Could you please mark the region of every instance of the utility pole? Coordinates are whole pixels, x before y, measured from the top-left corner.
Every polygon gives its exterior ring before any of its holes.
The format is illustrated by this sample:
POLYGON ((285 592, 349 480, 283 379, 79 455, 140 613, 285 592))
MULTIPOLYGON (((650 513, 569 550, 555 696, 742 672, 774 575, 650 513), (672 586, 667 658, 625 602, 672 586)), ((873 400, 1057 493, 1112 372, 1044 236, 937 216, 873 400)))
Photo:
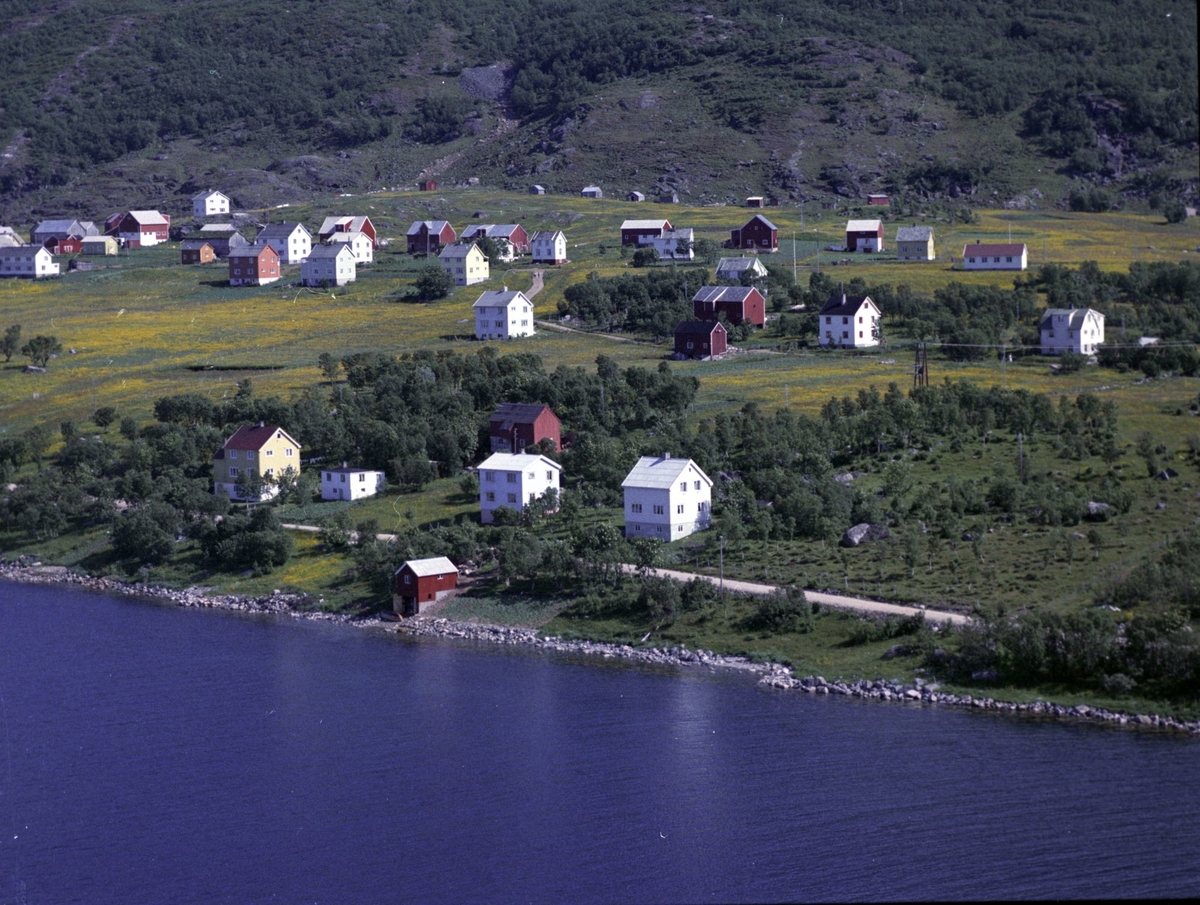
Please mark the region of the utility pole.
POLYGON ((724 535, 719 535, 719 593, 724 601, 723 574, 723 559, 724 539, 724 535))

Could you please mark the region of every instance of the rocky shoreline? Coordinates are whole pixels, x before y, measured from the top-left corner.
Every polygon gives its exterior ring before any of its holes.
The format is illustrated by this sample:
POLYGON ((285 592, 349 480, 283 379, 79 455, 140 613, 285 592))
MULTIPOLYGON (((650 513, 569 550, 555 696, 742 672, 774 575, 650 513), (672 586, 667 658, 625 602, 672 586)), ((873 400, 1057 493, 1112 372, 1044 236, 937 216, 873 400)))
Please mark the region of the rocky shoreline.
POLYGON ((910 685, 880 679, 833 683, 819 676, 794 677, 790 668, 778 663, 757 663, 743 657, 685 648, 636 648, 632 646, 540 635, 535 629, 453 621, 442 618, 413 619, 395 623, 376 617, 348 616, 300 609, 308 596, 278 592, 263 596, 212 595, 199 588, 176 590, 80 574, 62 566, 47 566, 22 558, 13 563, 0 562, 0 579, 43 584, 68 584, 91 591, 152 599, 186 607, 206 607, 310 619, 365 628, 387 629, 410 635, 523 646, 602 659, 616 659, 647 665, 676 666, 705 666, 724 669, 738 669, 760 674, 759 686, 811 694, 836 695, 899 703, 957 707, 1058 719, 1082 720, 1134 728, 1166 730, 1200 735, 1200 721, 1183 721, 1159 715, 1117 712, 1081 704, 1069 707, 1046 702, 1017 703, 941 691, 938 685, 918 678, 910 685))

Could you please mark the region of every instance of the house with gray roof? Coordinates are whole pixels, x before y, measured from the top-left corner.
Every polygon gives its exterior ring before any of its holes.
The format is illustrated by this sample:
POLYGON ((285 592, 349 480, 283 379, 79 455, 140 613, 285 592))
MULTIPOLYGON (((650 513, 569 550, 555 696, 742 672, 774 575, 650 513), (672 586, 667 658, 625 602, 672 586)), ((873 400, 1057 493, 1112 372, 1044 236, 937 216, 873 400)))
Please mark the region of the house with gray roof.
POLYGON ((689 459, 672 458, 668 452, 660 456, 642 456, 622 482, 624 500, 625 536, 654 538, 667 542, 678 540, 711 525, 711 495, 712 481, 695 462, 689 459))
POLYGON ((935 257, 933 233, 932 227, 915 225, 906 227, 898 227, 896 234, 896 252, 898 260, 911 260, 932 261, 935 257))

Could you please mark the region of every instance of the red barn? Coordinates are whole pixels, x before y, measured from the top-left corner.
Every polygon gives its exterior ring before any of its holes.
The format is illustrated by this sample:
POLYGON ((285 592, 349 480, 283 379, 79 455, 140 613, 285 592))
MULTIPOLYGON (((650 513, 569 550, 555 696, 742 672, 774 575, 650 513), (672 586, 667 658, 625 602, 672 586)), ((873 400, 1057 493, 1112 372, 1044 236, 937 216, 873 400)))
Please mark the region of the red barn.
POLYGON ((430 605, 451 595, 457 588, 458 569, 446 556, 425 559, 406 561, 395 573, 395 588, 393 598, 393 611, 402 616, 417 616, 430 605))
POLYGON ((438 185, 436 181, 432 179, 428 179, 419 183, 419 189, 422 191, 437 191, 438 185))
POLYGON ((884 250, 884 237, 882 220, 851 220, 847 222, 845 247, 852 252, 880 252, 884 250))
POLYGON ((129 248, 137 248, 150 247, 168 241, 169 237, 170 217, 155 211, 129 211, 109 218, 105 222, 106 234, 114 234, 129 248))
POLYGON ((552 441, 556 452, 561 450, 561 422, 548 405, 505 403, 498 406, 489 421, 490 452, 521 453, 528 447, 540 443, 544 438, 552 441))
POLYGON ((752 249, 774 252, 778 251, 778 228, 763 216, 759 214, 750 219, 743 227, 731 231, 731 246, 735 248, 752 249))
POLYGON ((665 232, 672 229, 671 225, 668 220, 632 219, 623 222, 621 228, 621 242, 623 246, 637 246, 643 243, 643 239, 661 238, 665 232))
POLYGON ((715 321, 722 312, 731 324, 737 325, 748 322, 758 327, 765 327, 765 299, 755 287, 707 286, 701 288, 693 298, 693 315, 698 320, 715 321))
POLYGON ((890 206, 890 199, 887 194, 877 193, 872 193, 867 196, 868 205, 873 206, 890 206))
POLYGON ((706 321, 682 321, 674 330, 674 349, 676 357, 691 358, 702 358, 723 355, 727 349, 727 331, 721 323, 706 321))

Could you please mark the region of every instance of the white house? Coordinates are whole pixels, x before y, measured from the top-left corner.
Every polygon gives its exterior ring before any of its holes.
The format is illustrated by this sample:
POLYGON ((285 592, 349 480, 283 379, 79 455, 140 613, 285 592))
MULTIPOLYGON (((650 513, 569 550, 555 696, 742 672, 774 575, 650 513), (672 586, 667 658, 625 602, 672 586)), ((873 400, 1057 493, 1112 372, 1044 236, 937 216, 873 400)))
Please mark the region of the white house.
POLYGON ((531 258, 533 263, 563 264, 567 262, 567 246, 565 234, 560 231, 540 231, 535 233, 531 241, 531 258))
POLYGON ((192 199, 193 207, 193 216, 198 219, 212 216, 229 215, 230 211, 230 199, 220 191, 210 190, 196 196, 192 199))
POLYGON ((668 454, 658 457, 642 456, 623 481, 626 537, 650 537, 669 542, 683 538, 711 525, 711 480, 691 459, 674 459, 668 454))
POLYGON ((54 262, 51 252, 43 246, 29 246, 0 247, 0 277, 16 277, 43 278, 60 275, 60 265, 54 262))
POLYGON ((896 233, 897 259, 902 260, 912 260, 931 261, 935 258, 933 232, 932 227, 915 225, 906 227, 899 227, 896 233))
POLYGON ((749 273, 751 281, 767 277, 767 271, 765 267, 757 257, 734 257, 732 258, 721 258, 718 263, 716 271, 716 278, 720 280, 740 284, 744 274, 749 273))
POLYGON ((534 318, 532 302, 520 291, 509 291, 506 287, 499 291, 494 290, 484 291, 473 305, 476 323, 475 330, 476 340, 505 339, 534 335, 534 318))
POLYGON ((962 261, 964 270, 1027 270, 1027 247, 1024 243, 1000 244, 977 243, 964 246, 962 261))
POLYGON ((266 224, 257 234, 254 244, 271 245, 280 256, 281 263, 296 264, 304 262, 312 251, 312 236, 305 226, 299 223, 266 224))
POLYGON ((307 257, 301 265, 301 283, 306 286, 318 286, 322 285, 341 286, 356 280, 356 264, 353 253, 349 245, 341 243, 328 245, 319 245, 311 249, 307 257))
POLYGON ((328 244, 344 244, 350 247, 357 265, 368 265, 373 263, 374 240, 366 233, 353 231, 354 232, 336 232, 328 238, 328 244))
POLYGON ((819 345, 827 347, 860 348, 879 346, 879 327, 882 312, 868 296, 847 296, 842 292, 831 297, 818 313, 818 333, 819 345))
POLYGON ((355 500, 372 496, 383 490, 387 484, 384 472, 348 467, 344 462, 342 467, 321 469, 321 500, 355 500))
POLYGON ((1041 355, 1054 355, 1069 351, 1083 355, 1093 355, 1104 341, 1104 315, 1093 309, 1052 309, 1045 310, 1039 324, 1041 355))
POLYGON ((439 254, 439 263, 453 278, 456 286, 467 286, 486 281, 490 275, 489 261, 475 243, 464 244, 454 243, 445 246, 439 254))
POLYGON ((583 188, 580 196, 590 198, 599 199, 603 198, 603 192, 601 188, 595 185, 590 185, 583 188))
POLYGON ((694 260, 694 234, 692 228, 680 228, 672 230, 665 230, 661 236, 639 239, 639 246, 644 247, 652 247, 655 251, 659 260, 694 260))
POLYGON ((501 507, 507 507, 518 512, 552 489, 558 494, 560 487, 561 466, 546 456, 526 454, 494 453, 479 465, 481 520, 483 524, 493 523, 495 510, 501 507))

